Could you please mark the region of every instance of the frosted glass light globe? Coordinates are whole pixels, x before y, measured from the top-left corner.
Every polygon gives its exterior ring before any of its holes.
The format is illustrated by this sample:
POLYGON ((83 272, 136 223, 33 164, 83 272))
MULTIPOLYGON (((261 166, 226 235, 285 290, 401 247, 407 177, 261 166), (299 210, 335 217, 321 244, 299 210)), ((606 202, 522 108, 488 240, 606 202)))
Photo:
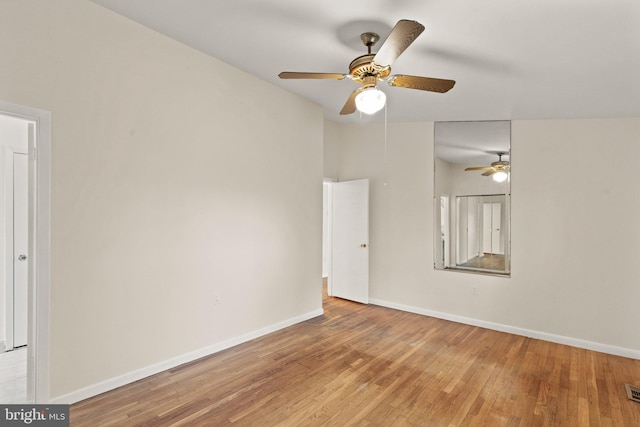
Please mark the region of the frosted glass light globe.
POLYGON ((363 113, 368 114, 373 114, 381 110, 384 106, 386 101, 386 97, 385 93, 375 87, 371 87, 365 89, 357 95, 355 101, 357 109, 363 113))
POLYGON ((499 171, 492 175, 492 177, 494 181, 499 183, 504 182, 507 178, 508 177, 507 173, 503 171, 499 171))

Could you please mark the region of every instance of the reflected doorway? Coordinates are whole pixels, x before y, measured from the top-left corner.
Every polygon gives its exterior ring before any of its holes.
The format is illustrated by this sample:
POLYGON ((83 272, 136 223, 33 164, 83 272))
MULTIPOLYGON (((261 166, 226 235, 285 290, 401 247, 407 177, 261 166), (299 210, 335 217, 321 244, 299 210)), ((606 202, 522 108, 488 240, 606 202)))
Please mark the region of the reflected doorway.
POLYGON ((506 255, 509 242, 507 220, 507 195, 484 195, 482 196, 457 196, 455 221, 456 227, 456 264, 449 268, 465 269, 495 273, 509 272, 509 259, 506 255))

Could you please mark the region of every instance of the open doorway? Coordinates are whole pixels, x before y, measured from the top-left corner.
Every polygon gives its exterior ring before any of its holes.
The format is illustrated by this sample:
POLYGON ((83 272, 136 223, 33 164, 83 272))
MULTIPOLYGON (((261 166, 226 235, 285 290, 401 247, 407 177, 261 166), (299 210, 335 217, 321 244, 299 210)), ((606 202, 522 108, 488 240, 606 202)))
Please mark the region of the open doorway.
POLYGON ((0 253, 0 262, 4 268, 0 281, 0 364, 5 364, 6 370, 0 369, 3 375, 0 379, 3 383, 0 389, 8 391, 9 395, 0 397, 2 403, 45 403, 49 402, 48 389, 48 344, 49 338, 47 325, 49 316, 50 264, 50 182, 51 124, 50 113, 41 110, 0 101, 0 231, 2 238, 0 253))
POLYGON ((508 228, 506 224, 507 218, 505 214, 507 200, 506 195, 498 194, 497 195, 461 196, 456 197, 456 244, 457 252, 455 269, 470 269, 493 273, 503 273, 508 271, 508 259, 505 255, 508 242, 508 234, 502 231, 508 228))
POLYGON ((331 267, 331 214, 332 206, 331 201, 332 199, 331 184, 336 181, 332 179, 325 178, 323 181, 323 227, 322 266, 322 272, 323 294, 328 296, 332 295, 329 278, 331 267))
POLYGON ((0 400, 4 403, 29 403, 27 395, 27 351, 29 322, 28 309, 28 265, 30 261, 28 257, 28 194, 28 145, 30 129, 34 124, 30 121, 15 117, 0 115, 0 238, 4 245, 0 249, 4 274, 0 279, 0 340, 0 400))

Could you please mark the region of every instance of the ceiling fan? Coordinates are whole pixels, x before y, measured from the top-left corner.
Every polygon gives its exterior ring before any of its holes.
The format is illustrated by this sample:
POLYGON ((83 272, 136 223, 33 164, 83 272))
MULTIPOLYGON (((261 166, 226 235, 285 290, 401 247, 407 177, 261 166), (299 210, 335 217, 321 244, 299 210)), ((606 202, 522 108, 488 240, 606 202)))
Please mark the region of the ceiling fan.
POLYGON ((377 53, 372 53, 371 48, 381 39, 378 34, 371 32, 366 32, 361 35, 362 42, 368 48, 368 53, 356 58, 349 64, 349 74, 331 73, 301 72, 281 72, 278 76, 282 79, 334 79, 339 80, 348 79, 360 83, 362 86, 354 91, 350 96, 340 112, 341 115, 352 114, 357 109, 368 114, 372 114, 383 108, 386 100, 385 94, 376 87, 379 81, 385 81, 391 86, 443 93, 448 91, 455 85, 455 81, 442 79, 397 74, 390 77, 391 65, 425 29, 423 25, 415 21, 409 20, 399 20, 383 43, 377 53))
POLYGON ((509 161, 503 161, 502 156, 509 154, 505 152, 498 152, 498 161, 492 162, 490 166, 486 166, 472 167, 465 168, 465 171, 485 171, 480 175, 485 176, 492 176, 495 181, 499 182, 503 182, 508 176, 507 172, 509 171, 510 167, 509 161))

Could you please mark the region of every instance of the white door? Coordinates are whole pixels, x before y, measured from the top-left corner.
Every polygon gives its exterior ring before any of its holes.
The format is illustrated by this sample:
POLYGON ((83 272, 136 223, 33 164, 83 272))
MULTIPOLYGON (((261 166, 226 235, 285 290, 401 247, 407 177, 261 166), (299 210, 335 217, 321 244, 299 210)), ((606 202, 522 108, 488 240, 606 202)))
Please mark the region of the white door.
POLYGON ((485 203, 483 209, 484 224, 483 229, 484 252, 492 254, 503 254, 503 251, 501 243, 502 236, 501 235, 501 203, 485 203))
POLYGON ((442 252, 441 256, 442 264, 439 268, 450 267, 450 252, 449 242, 450 236, 449 225, 450 221, 449 204, 449 196, 444 194, 441 198, 440 226, 441 240, 441 247, 437 249, 442 252))
POLYGON ((13 217, 14 231, 13 235, 14 241, 13 255, 14 259, 14 278, 13 282, 14 290, 14 340, 13 347, 27 346, 28 314, 28 261, 27 257, 28 251, 28 156, 24 154, 14 153, 14 184, 13 193, 14 199, 13 207, 14 213, 13 217))
POLYGON ((492 246, 494 254, 504 254, 501 243, 502 239, 501 232, 501 203, 492 203, 492 221, 493 225, 492 234, 492 246))
POLYGON ((484 203, 483 206, 483 252, 487 254, 492 253, 492 214, 491 203, 484 203))
POLYGON ((369 180, 361 180, 332 183, 332 230, 331 273, 329 277, 331 292, 334 296, 368 304, 369 276, 369 180))
POLYGON ((474 197, 468 197, 467 204, 467 261, 480 256, 480 247, 479 226, 478 222, 479 216, 479 205, 478 198, 474 197))
POLYGON ((468 244, 468 209, 468 197, 456 197, 456 218, 458 219, 457 223, 456 254, 456 265, 465 264, 468 260, 467 252, 468 244))

